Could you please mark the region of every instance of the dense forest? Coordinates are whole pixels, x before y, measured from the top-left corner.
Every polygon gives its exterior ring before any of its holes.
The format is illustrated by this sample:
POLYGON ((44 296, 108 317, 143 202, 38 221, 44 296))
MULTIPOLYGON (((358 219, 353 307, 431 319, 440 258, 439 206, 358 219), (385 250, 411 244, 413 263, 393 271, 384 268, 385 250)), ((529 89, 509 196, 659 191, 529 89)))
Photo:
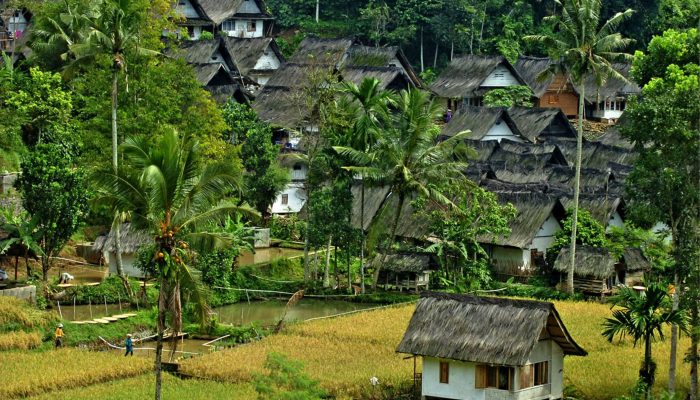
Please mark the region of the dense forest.
MULTIPOLYGON (((546 33, 552 29, 546 17, 555 14, 560 6, 556 0, 391 0, 387 1, 373 0, 267 0, 269 10, 276 18, 276 29, 286 38, 310 33, 325 37, 355 36, 367 44, 384 45, 400 45, 411 61, 423 72, 428 68, 437 69, 446 65, 454 54, 501 54, 513 61, 519 54, 546 55, 545 50, 524 42, 522 38, 527 35, 546 33)), ((652 37, 666 30, 697 26, 700 13, 700 2, 684 0, 604 0, 600 20, 606 20, 617 13, 631 8, 635 14, 620 27, 621 35, 636 40, 630 51, 644 49, 652 37)))

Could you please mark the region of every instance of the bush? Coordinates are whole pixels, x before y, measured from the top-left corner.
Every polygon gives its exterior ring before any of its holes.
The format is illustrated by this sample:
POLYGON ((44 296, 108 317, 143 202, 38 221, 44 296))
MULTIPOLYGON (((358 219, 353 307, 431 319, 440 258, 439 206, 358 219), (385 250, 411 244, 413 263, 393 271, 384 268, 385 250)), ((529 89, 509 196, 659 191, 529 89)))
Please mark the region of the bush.
POLYGON ((208 31, 204 31, 200 33, 199 40, 210 40, 214 38, 214 34, 208 31))
MULTIPOLYGON (((110 276, 104 280, 101 284, 94 286, 76 286, 66 289, 65 301, 72 302, 74 297, 77 304, 102 303, 106 302, 111 304, 120 302, 125 303, 129 301, 128 295, 121 279, 117 276, 110 276)), ((157 289, 150 286, 147 290, 148 301, 155 302, 157 298, 157 289)), ((131 279, 130 284, 134 292, 138 292, 141 284, 138 280, 131 279)))
POLYGON ((283 355, 275 352, 268 354, 264 365, 268 373, 264 375, 260 374, 254 374, 254 380, 255 388, 258 393, 259 399, 264 399, 281 400, 286 399, 309 400, 321 399, 326 397, 325 391, 319 387, 319 382, 310 378, 303 371, 303 365, 301 362, 288 359, 283 355))
POLYGON ((300 220, 296 215, 292 215, 285 217, 273 216, 270 226, 270 233, 272 237, 286 241, 295 241, 299 242, 304 240, 305 225, 304 221, 300 220))

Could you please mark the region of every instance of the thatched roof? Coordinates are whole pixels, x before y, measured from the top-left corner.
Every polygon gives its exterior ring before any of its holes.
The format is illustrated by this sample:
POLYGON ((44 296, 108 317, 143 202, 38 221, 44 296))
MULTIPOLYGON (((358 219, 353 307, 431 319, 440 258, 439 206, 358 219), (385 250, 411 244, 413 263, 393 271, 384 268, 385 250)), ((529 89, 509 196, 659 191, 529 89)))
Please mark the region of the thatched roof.
POLYGON ((413 68, 401 49, 397 46, 380 47, 366 46, 358 44, 354 44, 348 51, 348 57, 344 65, 345 68, 352 67, 393 67, 400 68, 411 84, 416 87, 424 87, 425 85, 413 68))
POLYGON ((551 59, 547 57, 537 57, 523 56, 521 55, 516 62, 514 66, 515 68, 531 89, 536 97, 538 98, 542 97, 554 79, 554 75, 544 77, 545 79, 540 78, 543 72, 547 70, 551 64, 551 59))
POLYGON ((504 108, 496 107, 492 108, 488 107, 484 107, 464 106, 448 123, 443 126, 441 134, 445 136, 453 136, 463 131, 469 130, 471 133, 467 137, 472 140, 482 140, 493 126, 501 120, 507 124, 510 129, 515 135, 519 135, 526 139, 519 130, 504 108))
MULTIPOLYGON (((199 3, 209 19, 217 25, 221 24, 225 20, 236 17, 254 16, 252 15, 241 14, 237 15, 239 9, 244 0, 195 0, 199 3)), ((272 17, 266 13, 266 7, 262 0, 254 0, 262 13, 253 15, 257 18, 268 19, 272 17)))
MULTIPOLYGON (((615 259, 607 249, 594 247, 585 245, 577 245, 576 249, 574 274, 583 277, 592 277, 596 279, 606 279, 615 273, 614 264, 615 266, 615 259)), ((570 264, 570 248, 567 246, 562 248, 554 263, 554 270, 561 272, 567 272, 570 264)))
POLYGON ((257 96, 255 101, 252 105, 261 121, 266 122, 274 126, 292 129, 298 128, 306 117, 301 112, 300 107, 296 104, 295 95, 293 89, 282 87, 274 87, 266 84, 257 96))
POLYGON ((627 81, 615 78, 610 78, 605 81, 601 87, 598 87, 596 80, 590 76, 584 80, 585 94, 586 101, 590 103, 595 103, 607 100, 613 100, 617 97, 626 97, 629 95, 642 93, 640 87, 632 81, 629 74, 631 66, 629 63, 615 63, 612 67, 624 77, 628 79, 627 81))
POLYGON ((436 93, 439 97, 448 98, 457 98, 470 97, 480 94, 479 88, 483 82, 493 71, 498 65, 503 65, 510 70, 511 74, 524 85, 526 84, 519 74, 503 56, 489 56, 468 55, 454 58, 447 67, 430 86, 430 89, 436 93))
POLYGON ((192 64, 195 75, 199 83, 203 86, 216 86, 234 84, 236 83, 234 79, 224 67, 222 63, 206 63, 204 64, 192 64))
POLYGON ((624 261, 627 271, 647 271, 651 269, 652 265, 649 261, 644 255, 641 249, 628 247, 624 249, 622 257, 624 261))
POLYGON ((566 329, 553 303, 525 300, 518 300, 454 294, 423 292, 403 337, 397 348, 397 352, 431 357, 489 364, 519 366, 525 365, 535 346, 540 340, 549 339, 554 340, 562 349, 564 354, 584 356, 588 353, 576 343, 566 329))
MULTIPOLYGON (((579 198, 579 208, 590 212, 591 216, 602 225, 606 227, 614 213, 617 212, 624 217, 625 213, 625 202, 621 196, 614 194, 608 195, 610 196, 589 194, 582 194, 579 198)), ((562 196, 560 200, 566 209, 573 207, 573 196, 562 196)))
POLYGON ((338 68, 344 60, 350 47, 356 41, 352 38, 347 38, 329 39, 313 37, 310 36, 301 41, 297 50, 291 57, 289 62, 300 64, 329 64, 338 68))
POLYGON ((625 138, 621 136, 619 125, 622 122, 618 120, 618 124, 607 129, 604 134, 599 137, 598 140, 601 143, 610 146, 619 147, 627 150, 631 150, 634 148, 634 144, 625 138))
POLYGON ((344 67, 340 73, 344 81, 349 81, 358 85, 366 78, 375 78, 379 80, 381 89, 393 89, 397 90, 406 89, 412 86, 411 82, 408 77, 404 74, 401 68, 395 67, 372 67, 353 66, 349 67, 344 67))
POLYGON ((495 237, 487 236, 479 238, 479 242, 518 248, 526 248, 531 244, 541 227, 550 215, 554 215, 555 218, 560 221, 564 219, 566 211, 556 196, 552 196, 542 193, 524 191, 510 192, 496 192, 500 203, 511 203, 517 210, 517 214, 510 224, 511 234, 506 237, 495 237))
MULTIPOLYGON (((468 140, 470 139, 464 141, 468 147, 475 150, 475 154, 469 161, 474 161, 469 164, 471 165, 475 162, 486 162, 492 156, 493 152, 500 148, 500 142, 493 140, 486 141, 474 140, 468 140)), ((505 140, 501 141, 505 143, 505 140)))
POLYGON ((558 108, 511 107, 508 111, 509 116, 514 122, 523 136, 527 137, 532 142, 539 140, 546 140, 552 137, 576 139, 576 132, 562 111, 558 108))
POLYGON ((381 265, 381 269, 394 272, 421 272, 429 269, 430 259, 430 255, 424 254, 388 254, 388 255, 377 253, 373 259, 370 265, 376 268, 381 265))
POLYGON ((284 63, 284 58, 274 38, 249 38, 223 37, 224 45, 232 56, 240 73, 246 75, 254 69, 257 62, 265 53, 270 51, 274 53, 277 58, 284 63))
POLYGON ((176 58, 182 58, 189 64, 206 64, 211 63, 216 64, 221 63, 225 64, 228 69, 232 74, 237 75, 238 71, 237 66, 229 50, 225 45, 223 39, 218 38, 207 40, 185 41, 180 43, 179 48, 173 48, 166 50, 166 55, 176 58), (218 58, 217 52, 221 55, 221 59, 218 58))
MULTIPOLYGON (((353 202, 352 207, 351 224, 356 228, 361 228, 360 222, 363 221, 362 227, 367 231, 373 221, 378 226, 388 227, 392 225, 398 208, 398 196, 390 195, 388 187, 365 187, 364 204, 364 221, 361 217, 362 213, 361 186, 357 181, 352 188, 353 202), (386 211, 383 215, 378 213, 380 213, 383 202, 386 202, 386 211)), ((413 198, 407 198, 404 202, 398 224, 397 229, 397 235, 405 238, 424 239, 429 232, 428 221, 416 214, 414 209, 411 204, 413 198)))
MULTIPOLYGON (((148 231, 134 230, 129 222, 121 225, 120 230, 121 245, 122 253, 136 253, 140 247, 149 244, 153 242, 153 238, 148 231)), ((114 231, 110 230, 109 234, 100 236, 96 239, 93 245, 93 250, 101 252, 104 251, 112 252, 116 251, 114 236, 114 231)))

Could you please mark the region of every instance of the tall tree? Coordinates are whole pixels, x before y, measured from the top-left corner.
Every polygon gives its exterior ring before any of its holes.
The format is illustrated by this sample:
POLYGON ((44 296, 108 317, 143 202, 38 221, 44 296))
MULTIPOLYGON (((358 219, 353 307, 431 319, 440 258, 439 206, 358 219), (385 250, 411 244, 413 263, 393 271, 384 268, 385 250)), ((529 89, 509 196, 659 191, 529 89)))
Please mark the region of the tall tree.
POLYGON ((153 259, 156 267, 159 289, 157 327, 156 372, 156 400, 160 400, 162 383, 161 364, 166 315, 170 314, 171 326, 174 332, 180 332, 182 325, 182 297, 189 298, 193 304, 201 321, 205 321, 207 316, 205 299, 187 263, 191 260, 192 251, 207 252, 230 243, 231 237, 219 229, 211 229, 213 224, 223 225, 226 218, 240 212, 254 213, 224 198, 238 192, 241 186, 241 178, 228 163, 214 163, 203 166, 198 141, 178 137, 177 133, 169 132, 153 144, 147 137, 128 138, 122 149, 129 167, 116 172, 103 172, 96 177, 99 189, 97 201, 110 207, 113 211, 129 213, 133 226, 148 231, 155 236, 153 259))
POLYGON ((29 217, 25 211, 16 213, 14 207, 2 210, 2 217, 4 221, 0 226, 0 229, 8 233, 8 238, 0 242, 0 254, 6 254, 11 251, 15 258, 15 265, 14 278, 16 282, 18 278, 18 267, 20 255, 23 256, 25 263, 27 280, 31 277, 31 271, 28 260, 31 253, 41 256, 43 254, 37 232, 37 220, 29 217))
MULTIPOLYGON (((375 78, 364 78, 359 87, 351 82, 344 83, 341 90, 350 96, 352 105, 349 109, 354 121, 353 126, 339 142, 340 146, 347 146, 370 155, 374 146, 389 121, 389 106, 395 102, 392 92, 381 90, 380 81, 375 78)), ((360 253, 361 292, 365 294, 365 269, 366 233, 364 225, 365 217, 365 189, 366 185, 364 177, 360 174, 361 186, 361 202, 360 215, 362 235, 362 241, 360 253)))
MULTIPOLYGON (((622 134, 634 143, 639 156, 627 181, 627 190, 631 199, 630 216, 638 225, 650 227, 661 221, 667 226, 672 239, 674 264, 674 284, 678 285, 685 280, 697 274, 697 267, 693 268, 692 255, 697 249, 698 232, 692 228, 700 219, 700 125, 700 35, 696 28, 685 31, 670 30, 652 40, 648 46, 647 54, 636 52, 632 73, 635 80, 643 86, 641 99, 631 101, 625 113, 627 122, 622 126, 622 134)), ((674 391, 675 376, 677 327, 672 332, 671 364, 669 370, 669 390, 674 391)), ((687 302, 691 307, 691 318, 697 308, 696 292, 675 291, 673 308, 677 308, 682 296, 687 298, 687 302)), ((690 358, 694 375, 697 382, 697 350, 690 358)), ((698 342, 697 330, 698 321, 693 319, 696 328, 691 336, 693 344, 698 342)), ((697 398, 697 383, 691 387, 692 397, 697 398)))
MULTIPOLYGON (((440 130, 436 124, 442 113, 440 105, 432 101, 428 93, 417 89, 402 90, 394 106, 395 110, 389 127, 378 140, 371 154, 348 147, 336 147, 336 151, 349 159, 352 164, 345 168, 368 178, 377 185, 388 187, 388 191, 377 214, 373 219, 374 226, 386 216, 391 216, 389 241, 394 243, 405 202, 417 194, 437 202, 445 204, 452 202, 440 189, 450 184, 461 185, 469 182, 462 173, 466 165, 459 157, 463 148, 460 144, 467 132, 461 133, 443 141, 438 141, 440 130)), ((376 288, 380 267, 375 270, 372 286, 376 288)))
POLYGON ((621 339, 628 335, 633 338, 635 347, 642 340, 645 349, 643 367, 640 371, 640 378, 645 385, 647 395, 651 393, 656 368, 652 358, 652 342, 658 337, 663 340, 664 336, 663 329, 665 325, 676 324, 685 328, 685 317, 683 313, 677 310, 671 310, 671 301, 664 285, 657 283, 647 284, 646 290, 638 291, 630 287, 622 287, 617 295, 610 299, 611 304, 620 308, 613 308, 612 317, 606 318, 602 334, 611 343, 617 335, 621 339))
POLYGON ((632 56, 621 51, 631 43, 630 39, 623 38, 616 30, 623 21, 634 13, 631 9, 616 14, 601 25, 600 16, 602 0, 554 0, 561 9, 561 14, 546 18, 554 24, 554 30, 551 34, 526 36, 525 40, 540 44, 547 49, 554 61, 546 74, 564 73, 570 79, 579 94, 577 133, 577 149, 575 163, 575 173, 573 211, 571 237, 570 263, 567 275, 567 290, 573 295, 573 283, 579 201, 585 93, 584 80, 593 78, 599 87, 608 79, 613 77, 626 82, 626 78, 613 68, 613 62, 631 60, 632 56))

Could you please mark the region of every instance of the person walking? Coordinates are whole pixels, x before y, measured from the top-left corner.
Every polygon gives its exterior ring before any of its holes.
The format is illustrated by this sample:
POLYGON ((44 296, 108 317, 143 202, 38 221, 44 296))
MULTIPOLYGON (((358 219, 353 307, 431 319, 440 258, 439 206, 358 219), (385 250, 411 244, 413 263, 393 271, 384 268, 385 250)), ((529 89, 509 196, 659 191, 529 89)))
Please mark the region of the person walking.
POLYGON ((125 350, 126 348, 125 357, 128 355, 134 356, 133 355, 133 343, 132 336, 131 334, 127 334, 127 337, 125 343, 125 350))
POLYGON ((62 347, 62 340, 64 335, 63 328, 63 324, 58 324, 55 333, 55 347, 57 348, 62 347))

